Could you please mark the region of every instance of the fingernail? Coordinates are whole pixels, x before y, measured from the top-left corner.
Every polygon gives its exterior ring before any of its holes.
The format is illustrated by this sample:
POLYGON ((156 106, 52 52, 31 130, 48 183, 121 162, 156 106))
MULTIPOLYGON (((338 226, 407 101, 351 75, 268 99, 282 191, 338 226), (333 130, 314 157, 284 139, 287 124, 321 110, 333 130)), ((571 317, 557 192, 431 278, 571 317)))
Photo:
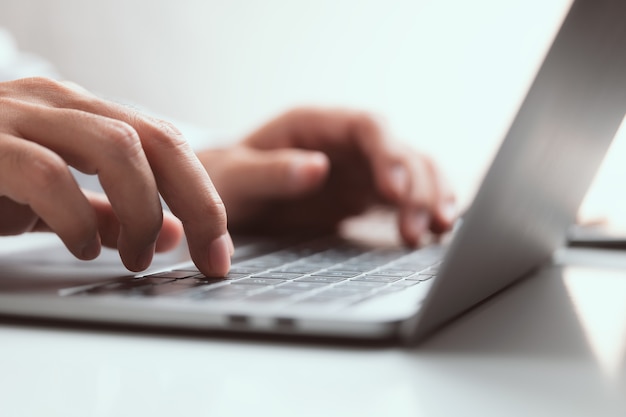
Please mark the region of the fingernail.
POLYGON ((212 241, 209 246, 209 266, 214 276, 225 276, 229 271, 231 263, 230 246, 228 234, 226 233, 212 241))
POLYGON ((408 175, 405 167, 399 164, 395 164, 390 171, 390 176, 391 184, 395 193, 399 196, 401 196, 408 192, 408 175))
POLYGON ((456 204, 453 202, 445 202, 440 208, 440 216, 441 214, 443 220, 448 223, 453 223, 457 215, 457 211, 456 204))
POLYGON ((142 271, 148 268, 152 261, 157 243, 153 243, 146 248, 137 258, 136 261, 137 271, 142 271))
POLYGON ((84 246, 81 252, 83 259, 87 260, 91 260, 97 258, 100 253, 101 247, 100 242, 98 238, 94 238, 88 243, 84 246))
POLYGON ((430 222, 430 216, 425 210, 419 210, 411 215, 410 219, 410 223, 409 227, 412 232, 418 239, 423 236, 426 232, 429 226, 430 222))
POLYGON ((228 240, 229 246, 229 252, 231 257, 234 255, 235 249, 233 241, 231 236, 228 232, 226 235, 228 240))

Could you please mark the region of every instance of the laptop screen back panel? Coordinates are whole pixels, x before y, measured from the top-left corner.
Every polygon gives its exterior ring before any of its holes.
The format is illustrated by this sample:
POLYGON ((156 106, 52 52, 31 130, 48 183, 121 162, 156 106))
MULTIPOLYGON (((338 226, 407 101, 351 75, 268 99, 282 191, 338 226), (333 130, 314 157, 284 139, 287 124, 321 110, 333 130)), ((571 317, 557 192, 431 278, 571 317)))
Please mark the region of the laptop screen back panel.
POLYGON ((553 252, 563 241, 567 227, 574 222, 577 210, 626 112, 626 3, 622 0, 579 0, 574 2, 541 67, 471 207, 467 213, 450 247, 440 273, 416 318, 405 325, 405 336, 418 339, 527 274, 550 259, 553 252))

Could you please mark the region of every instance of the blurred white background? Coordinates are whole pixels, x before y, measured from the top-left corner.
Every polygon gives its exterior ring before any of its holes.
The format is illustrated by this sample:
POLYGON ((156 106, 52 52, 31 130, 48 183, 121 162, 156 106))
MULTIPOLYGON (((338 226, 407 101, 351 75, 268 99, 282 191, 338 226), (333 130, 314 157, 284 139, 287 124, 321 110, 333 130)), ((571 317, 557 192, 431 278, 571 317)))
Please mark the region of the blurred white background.
MULTIPOLYGON (((358 107, 376 112, 386 117, 392 133, 435 156, 449 176, 464 203, 471 196, 515 112, 571 1, 567 0, 281 0, 99 0, 1 0, 0 23, 14 34, 21 49, 32 51, 54 62, 63 76, 109 97, 122 97, 179 120, 232 131, 245 131, 290 106, 310 104, 358 107)), ((620 194, 626 171, 622 166, 626 148, 625 140, 619 139, 603 167, 584 209, 586 215, 626 213, 626 200, 620 194)))

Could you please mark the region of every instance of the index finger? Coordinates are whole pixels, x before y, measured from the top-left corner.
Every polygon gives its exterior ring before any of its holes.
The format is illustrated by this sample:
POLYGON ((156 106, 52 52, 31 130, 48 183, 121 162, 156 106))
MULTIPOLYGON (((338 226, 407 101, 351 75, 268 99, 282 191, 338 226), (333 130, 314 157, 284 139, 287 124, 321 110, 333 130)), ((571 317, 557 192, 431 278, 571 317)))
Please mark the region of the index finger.
POLYGON ((117 108, 105 106, 106 116, 121 119, 132 125, 138 132, 142 142, 144 151, 153 171, 159 190, 171 210, 182 222, 187 238, 191 256, 201 272, 208 276, 225 276, 230 268, 231 247, 227 229, 227 219, 224 205, 206 171, 181 133, 171 124, 130 111, 121 107, 117 108))
POLYGON ((202 273, 208 276, 225 276, 230 268, 230 257, 232 253, 232 244, 227 231, 227 219, 224 205, 204 168, 181 133, 170 123, 149 117, 127 107, 106 101, 94 96, 81 95, 79 99, 70 101, 63 106, 70 107, 123 121, 131 125, 138 133, 146 156, 153 172, 159 191, 175 216, 181 220, 186 234, 192 259, 202 273))

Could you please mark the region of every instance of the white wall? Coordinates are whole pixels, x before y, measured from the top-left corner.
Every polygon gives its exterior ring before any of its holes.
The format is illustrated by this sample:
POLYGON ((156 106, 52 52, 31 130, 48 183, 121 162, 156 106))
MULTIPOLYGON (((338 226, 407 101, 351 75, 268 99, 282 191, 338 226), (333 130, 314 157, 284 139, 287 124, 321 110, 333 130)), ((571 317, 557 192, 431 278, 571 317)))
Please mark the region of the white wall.
POLYGON ((111 97, 124 97, 176 118, 225 129, 247 128, 294 104, 350 105, 379 112, 387 118, 394 133, 437 156, 464 199, 469 196, 516 109, 570 0, 242 0, 99 0, 1 0, 0 24, 15 32, 21 47, 41 54, 54 61, 66 77, 111 97))

